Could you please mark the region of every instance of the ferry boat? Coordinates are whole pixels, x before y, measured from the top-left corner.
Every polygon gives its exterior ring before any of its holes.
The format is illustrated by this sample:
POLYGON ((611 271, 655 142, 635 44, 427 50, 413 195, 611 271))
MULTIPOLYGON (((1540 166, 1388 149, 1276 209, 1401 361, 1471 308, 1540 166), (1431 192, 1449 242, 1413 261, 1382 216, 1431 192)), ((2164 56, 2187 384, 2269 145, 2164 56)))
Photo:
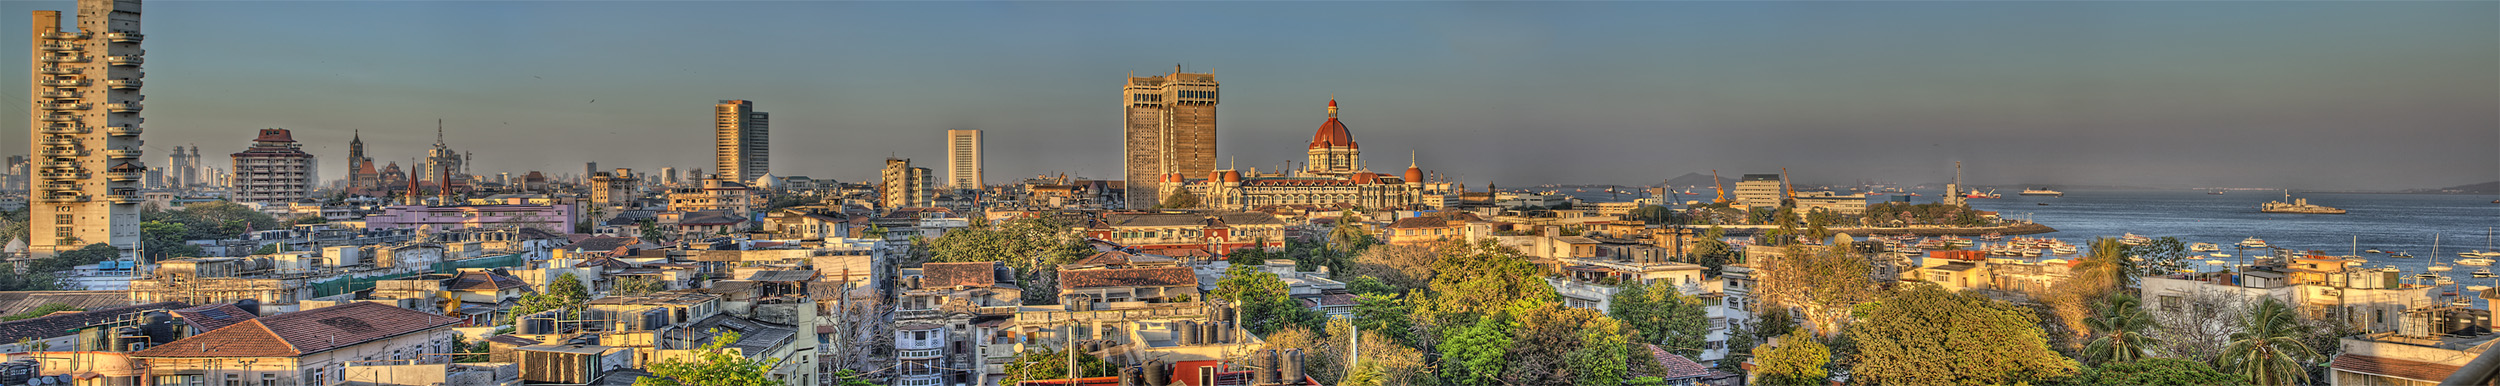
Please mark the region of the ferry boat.
POLYGON ((2147 244, 2153 240, 2149 237, 2143 236, 2131 233, 2127 233, 2120 238, 2119 242, 2125 245, 2135 246, 2139 246, 2147 244))
POLYGON ((1964 195, 1965 198, 1994 199, 2001 198, 2001 195, 1997 193, 1992 189, 1985 193, 1977 192, 1971 192, 1964 195))
POLYGON ((2347 210, 2308 203, 2305 198, 2293 199, 2288 194, 2288 190, 2284 190, 2285 201, 2271 201, 2261 204, 2260 211, 2264 213, 2320 214, 2346 214, 2347 210))
POLYGON ((2018 194, 2028 196, 2058 196, 2062 197, 2063 193, 2059 191, 2054 190, 2044 187, 2026 189, 2018 194))
POLYGON ((2189 247, 2190 250, 2194 252, 2213 252, 2221 250, 2217 244, 2209 243, 2199 243, 2192 243, 2189 247))
POLYGON ((2244 239, 2235 245, 2247 248, 2266 248, 2270 246, 2266 241, 2252 236, 2244 239))

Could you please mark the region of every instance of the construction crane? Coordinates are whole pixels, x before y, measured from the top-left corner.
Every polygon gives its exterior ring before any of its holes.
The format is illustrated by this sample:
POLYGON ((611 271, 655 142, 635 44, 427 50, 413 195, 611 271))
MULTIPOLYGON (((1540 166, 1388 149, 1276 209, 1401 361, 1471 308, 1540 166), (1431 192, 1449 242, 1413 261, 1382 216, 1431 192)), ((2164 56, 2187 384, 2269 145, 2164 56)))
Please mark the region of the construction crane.
POLYGON ((1727 204, 1731 202, 1726 196, 1726 194, 1716 170, 1714 168, 1712 176, 1713 183, 1717 196, 1713 203, 1720 204, 1727 204))
POLYGON ((1787 169, 1783 167, 1781 175, 1781 181, 1785 198, 1789 200, 1794 200, 1796 195, 1792 183, 1789 178, 1787 169))

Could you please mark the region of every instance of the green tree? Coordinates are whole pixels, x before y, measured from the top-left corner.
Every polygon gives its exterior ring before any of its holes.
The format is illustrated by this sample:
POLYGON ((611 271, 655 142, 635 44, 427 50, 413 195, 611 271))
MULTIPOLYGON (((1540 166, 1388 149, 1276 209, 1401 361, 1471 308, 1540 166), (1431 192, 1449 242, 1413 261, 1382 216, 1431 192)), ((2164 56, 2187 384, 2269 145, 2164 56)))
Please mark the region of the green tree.
POLYGON ((62 288, 60 281, 53 272, 28 270, 21 274, 17 263, 0 263, 0 291, 34 291, 57 290, 62 288))
POLYGON ((177 222, 155 221, 145 221, 140 224, 145 260, 152 262, 178 258, 202 256, 206 253, 202 248, 187 243, 184 237, 190 233, 187 226, 177 222))
POLYGON ((280 247, 280 243, 265 243, 267 244, 262 244, 252 253, 255 255, 264 255, 273 254, 281 252, 280 247))
POLYGON ((612 296, 642 296, 666 290, 666 283, 660 279, 646 276, 622 276, 610 290, 612 296))
POLYGON ((835 379, 837 386, 877 386, 875 382, 868 381, 864 375, 852 369, 842 369, 837 371, 832 375, 835 379))
POLYGON ((1609 314, 1629 327, 1641 343, 1656 344, 1674 354, 1696 358, 1707 343, 1708 316, 1706 308, 1699 299, 1683 295, 1675 286, 1658 283, 1644 284, 1635 282, 1625 284, 1609 301, 1609 314))
POLYGON ((1379 243, 1378 237, 1374 234, 1367 231, 1360 225, 1361 217, 1356 215, 1353 211, 1349 210, 1341 213, 1330 233, 1328 247, 1331 251, 1347 256, 1353 256, 1379 243))
POLYGON ((1158 209, 1190 209, 1197 208, 1201 205, 1197 196, 1184 189, 1185 190, 1175 190, 1172 194, 1168 195, 1161 200, 1156 207, 1158 209))
POLYGON ((1875 299, 1876 287, 1870 276, 1870 263, 1864 257, 1837 246, 1819 248, 1793 245, 1783 249, 1781 256, 1755 263, 1760 279, 1755 293, 1765 304, 1798 309, 1818 336, 1832 336, 1840 333, 1840 324, 1849 317, 1850 307, 1875 299))
POLYGON ((1473 323, 1450 334, 1436 348, 1441 355, 1441 372, 1448 380, 1470 385, 1482 385, 1495 384, 1511 362, 1504 356, 1513 343, 1512 331, 1514 327, 1507 314, 1498 313, 1487 317, 1480 318, 1473 323))
POLYGON ((1412 344, 1415 325, 1410 315, 1414 309, 1407 301, 1394 295, 1364 294, 1356 296, 1357 303, 1353 311, 1353 322, 1358 329, 1368 334, 1377 335, 1402 345, 1412 344))
POLYGON ((78 249, 60 252, 49 258, 35 259, 30 261, 29 269, 33 272, 51 273, 70 270, 79 265, 95 264, 101 262, 121 258, 121 251, 111 245, 102 243, 96 243, 87 245, 78 249))
POLYGON ((2106 363, 2087 368, 2074 377, 2065 379, 2061 384, 2078 386, 2101 385, 2137 385, 2218 386, 2251 384, 2245 377, 2219 371, 2201 362, 2167 358, 2146 358, 2138 360, 2106 363))
POLYGON ((1544 280, 1545 270, 1514 250, 1487 239, 1472 243, 1455 241, 1443 244, 1435 250, 1439 255, 1433 266, 1436 273, 1428 285, 1429 299, 1408 299, 1418 303, 1416 320, 1428 325, 1428 329, 1457 328, 1474 324, 1476 319, 1522 302, 1553 302, 1558 297, 1544 280))
POLYGON ((2242 331, 2233 334, 2222 355, 2220 369, 2242 376, 2254 383, 2267 385, 2304 384, 2309 380, 2305 363, 2317 357, 2317 353, 2302 340, 2308 333, 2290 307, 2268 296, 2239 322, 2242 331))
POLYGON ((1394 292, 1403 293, 1410 290, 1427 288, 1434 275, 1433 266, 1439 257, 1429 246, 1401 245, 1377 245, 1365 249, 1354 257, 1351 267, 1346 272, 1362 277, 1370 277, 1395 288, 1394 292))
POLYGON ((1635 209, 1626 215, 1627 220, 1639 221, 1651 225, 1665 225, 1682 224, 1688 221, 1682 213, 1664 206, 1652 205, 1646 205, 1635 209))
POLYGON ((1351 333, 1351 325, 1343 320, 1331 320, 1328 329, 1333 333, 1324 333, 1299 326, 1291 326, 1264 336, 1264 349, 1299 349, 1304 350, 1306 374, 1323 384, 1336 384, 1341 382, 1345 375, 1345 365, 1346 345, 1341 339, 1351 333))
POLYGON ((1823 386, 1828 384, 1829 372, 1826 366, 1831 360, 1831 351, 1825 346, 1808 335, 1792 335, 1781 338, 1777 344, 1758 346, 1752 350, 1756 365, 1754 373, 1762 386, 1823 386))
POLYGON ((1286 284, 1277 275, 1267 272, 1259 266, 1245 265, 1233 265, 1210 295, 1215 298, 1225 299, 1241 311, 1239 315, 1243 328, 1255 334, 1264 335, 1290 327, 1299 326, 1306 329, 1318 326, 1322 318, 1318 312, 1303 307, 1300 302, 1291 298, 1286 284))
POLYGON ((1942 385, 2007 384, 2051 380, 2071 375, 2075 364, 2049 348, 2044 331, 2037 327, 2038 319, 2030 309, 1994 300, 1972 292, 1953 293, 1931 283, 1908 283, 1882 299, 1857 306, 1853 316, 1856 321, 1847 326, 1847 336, 1854 345, 1852 380, 1871 384, 1942 385))
POLYGON ((1000 384, 1007 385, 1018 384, 1027 380, 1068 379, 1068 365, 1071 355, 1075 356, 1079 378, 1101 377, 1114 375, 1112 367, 1100 358, 1091 354, 1075 353, 1044 348, 1024 350, 1005 366, 1005 376, 1001 378, 1000 384))
POLYGON ((582 304, 568 297, 546 294, 529 294, 520 298, 514 307, 498 317, 496 323, 500 325, 511 325, 517 317, 529 315, 551 310, 567 309, 570 316, 578 316, 580 312, 578 307, 582 304))
POLYGON ((561 298, 572 304, 579 304, 592 299, 588 289, 573 273, 564 273, 546 285, 547 294, 561 298))
POLYGON ((694 358, 668 358, 644 367, 655 376, 639 377, 633 383, 637 386, 729 386, 734 385, 779 386, 785 383, 766 374, 779 358, 749 359, 736 350, 726 347, 742 338, 737 332, 714 329, 712 333, 717 334, 712 341, 699 348, 694 358))
POLYGON ((643 241, 656 243, 666 241, 666 232, 658 226, 657 222, 653 219, 642 219, 638 221, 638 234, 643 241))
POLYGON ((2188 268, 2197 261, 2182 241, 2175 237, 2160 237, 2142 245, 2129 246, 2125 253, 2130 256, 2143 259, 2142 263, 2134 265, 2135 269, 2127 274, 2131 276, 2140 276, 2169 273, 2188 268))
POLYGON ((2094 363, 2128 362, 2140 360, 2148 357, 2147 353, 2152 343, 2146 332, 2153 325, 2152 317, 2142 309, 2141 301, 2130 295, 2120 293, 2111 295, 2097 313, 2097 317, 2087 320, 2086 324, 2097 337, 2085 348, 2083 358, 2094 363))

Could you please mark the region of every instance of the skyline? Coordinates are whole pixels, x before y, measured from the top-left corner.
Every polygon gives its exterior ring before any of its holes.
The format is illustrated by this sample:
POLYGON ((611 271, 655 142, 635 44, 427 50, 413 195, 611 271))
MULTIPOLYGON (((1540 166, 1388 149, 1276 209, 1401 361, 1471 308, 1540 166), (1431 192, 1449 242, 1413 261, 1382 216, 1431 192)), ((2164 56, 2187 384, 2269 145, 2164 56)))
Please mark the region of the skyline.
MULTIPOLYGON (((2500 21, 2500 3, 1536 3, 521 3, 158 2, 149 4, 148 161, 155 166, 175 145, 201 145, 217 158, 242 150, 259 128, 286 128, 325 164, 322 180, 343 177, 347 138, 360 129, 379 164, 423 157, 435 118, 445 119, 454 149, 476 153, 476 171, 570 173, 584 162, 640 170, 710 168, 710 105, 721 99, 750 99, 775 115, 773 174, 867 182, 889 154, 932 164, 942 159, 945 129, 979 129, 1003 146, 987 150, 990 184, 1052 171, 1106 180, 1119 177, 1118 80, 1184 68, 1215 73, 1228 87, 1219 125, 1220 157, 1265 170, 1296 159, 1332 93, 1344 106, 1344 121, 1382 170, 1397 169, 1395 155, 1414 149, 1424 167, 1479 185, 1570 183, 1650 184, 1689 172, 1768 173, 1786 166, 1805 182, 1940 181, 1962 160, 1974 185, 2037 183, 2087 185, 2288 187, 2298 189, 2408 189, 2500 180, 2500 21)), ((66 1, 7 1, 10 11, 73 8, 66 1)), ((5 61, 10 71, 27 71, 24 46, 5 61)), ((24 32, 28 19, 13 16, 5 27, 24 32)), ((0 145, 26 149, 22 134, 0 145)))

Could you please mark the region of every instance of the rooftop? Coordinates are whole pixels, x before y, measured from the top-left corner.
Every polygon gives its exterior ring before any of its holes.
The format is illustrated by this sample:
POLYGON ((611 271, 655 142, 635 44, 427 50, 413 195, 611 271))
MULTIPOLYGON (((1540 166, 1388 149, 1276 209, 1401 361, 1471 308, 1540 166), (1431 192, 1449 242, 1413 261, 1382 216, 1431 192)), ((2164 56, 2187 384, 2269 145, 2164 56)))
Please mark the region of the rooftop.
POLYGON ((133 357, 296 357, 457 324, 457 319, 371 302, 352 302, 340 305, 252 319, 220 329, 131 353, 133 357))

